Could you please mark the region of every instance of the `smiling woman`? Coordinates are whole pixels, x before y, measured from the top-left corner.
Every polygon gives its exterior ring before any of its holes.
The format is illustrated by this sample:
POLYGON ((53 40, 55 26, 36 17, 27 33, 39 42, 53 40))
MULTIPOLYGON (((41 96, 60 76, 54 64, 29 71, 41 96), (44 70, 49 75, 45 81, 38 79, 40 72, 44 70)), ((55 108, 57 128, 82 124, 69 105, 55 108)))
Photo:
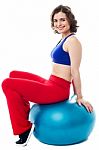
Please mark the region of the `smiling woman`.
POLYGON ((30 121, 28 119, 30 108, 29 102, 32 101, 30 102, 41 104, 49 104, 61 102, 66 100, 69 99, 71 81, 73 84, 74 90, 74 94, 78 95, 77 96, 77 103, 80 105, 84 105, 88 112, 92 112, 93 108, 91 104, 83 99, 81 87, 81 82, 79 68, 81 60, 82 52, 82 50, 81 45, 79 41, 75 36, 75 32, 77 32, 77 22, 69 7, 61 5, 60 5, 53 10, 51 17, 51 25, 55 32, 61 34, 62 38, 60 41, 51 52, 52 62, 52 71, 50 76, 49 79, 45 79, 36 74, 20 71, 11 71, 8 78, 5 79, 2 83, 2 88, 7 100, 8 107, 12 126, 14 135, 19 135, 19 139, 16 143, 16 144, 21 145, 26 145, 29 138, 31 134, 32 125, 30 121))
POLYGON ((51 17, 51 25, 52 27, 55 31, 57 33, 62 33, 62 31, 60 30, 64 29, 65 31, 65 32, 70 30, 72 32, 77 32, 77 27, 79 27, 77 24, 77 20, 75 20, 75 16, 74 15, 71 11, 71 8, 67 6, 63 7, 65 6, 61 7, 61 4, 59 8, 58 6, 55 10, 53 10, 51 17), (58 31, 59 29, 59 32, 58 31))
POLYGON ((77 103, 80 105, 84 105, 88 111, 92 111, 93 109, 91 104, 83 99, 81 87, 81 81, 79 69, 81 61, 82 55, 82 47, 80 42, 74 35, 77 31, 78 26, 77 24, 77 20, 76 20, 74 15, 71 10, 71 8, 67 6, 60 5, 54 9, 51 15, 51 26, 55 32, 62 35, 62 38, 55 48, 53 50, 51 54, 53 61, 53 67, 52 74, 73 83, 73 86, 74 92, 77 96, 77 103))
POLYGON ((57 33, 63 33, 65 29, 65 32, 67 29, 67 32, 70 28, 69 22, 68 22, 65 14, 61 12, 58 12, 60 13, 55 14, 54 18, 53 22, 54 20, 54 27, 56 30, 57 31, 59 32, 57 33), (62 17, 59 17, 60 16, 62 17), (59 20, 58 21, 58 19, 59 19, 59 20))

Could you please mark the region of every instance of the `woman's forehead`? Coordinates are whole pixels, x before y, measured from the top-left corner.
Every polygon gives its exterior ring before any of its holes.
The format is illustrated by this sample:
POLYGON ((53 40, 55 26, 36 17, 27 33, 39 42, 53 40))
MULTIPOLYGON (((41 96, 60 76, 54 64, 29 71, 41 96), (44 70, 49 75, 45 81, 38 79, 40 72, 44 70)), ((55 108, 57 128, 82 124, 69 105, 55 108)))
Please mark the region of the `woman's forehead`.
POLYGON ((61 18, 66 18, 66 14, 62 12, 59 12, 54 15, 54 19, 61 18))

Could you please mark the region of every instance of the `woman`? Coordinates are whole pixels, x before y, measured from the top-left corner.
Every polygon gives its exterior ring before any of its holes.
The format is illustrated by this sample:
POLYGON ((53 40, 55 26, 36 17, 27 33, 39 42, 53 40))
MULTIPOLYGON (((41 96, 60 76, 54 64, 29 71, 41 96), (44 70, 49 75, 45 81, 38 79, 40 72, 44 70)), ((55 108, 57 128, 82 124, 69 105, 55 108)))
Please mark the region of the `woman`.
POLYGON ((48 80, 45 79, 37 75, 25 72, 18 71, 14 71, 10 72, 9 78, 5 79, 2 84, 2 88, 6 97, 10 116, 13 131, 14 135, 19 135, 19 139, 16 143, 16 144, 21 145, 26 145, 31 133, 32 124, 28 121, 28 117, 30 109, 29 101, 36 103, 43 104, 48 104, 63 101, 69 98, 70 86, 70 85, 72 81, 74 92, 77 96, 77 103, 80 105, 84 105, 88 112, 92 112, 93 108, 91 104, 83 99, 83 97, 81 89, 81 82, 79 68, 81 60, 82 50, 81 45, 79 41, 75 36, 74 33, 76 33, 77 29, 77 21, 76 21, 74 16, 69 7, 60 5, 53 10, 51 17, 51 25, 54 31, 57 33, 62 35, 62 39, 60 41, 51 52, 52 62, 53 60, 52 67, 52 71, 51 75, 48 80))

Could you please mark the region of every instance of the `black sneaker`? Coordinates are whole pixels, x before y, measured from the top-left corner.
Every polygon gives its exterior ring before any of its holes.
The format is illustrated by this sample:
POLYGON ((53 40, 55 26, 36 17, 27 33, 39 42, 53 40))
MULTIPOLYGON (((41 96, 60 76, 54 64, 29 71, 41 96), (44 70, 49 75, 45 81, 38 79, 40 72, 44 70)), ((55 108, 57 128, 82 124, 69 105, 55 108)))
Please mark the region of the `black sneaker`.
POLYGON ((30 129, 19 135, 19 139, 20 140, 16 141, 17 146, 18 145, 26 146, 29 140, 32 133, 32 128, 30 128, 30 129))

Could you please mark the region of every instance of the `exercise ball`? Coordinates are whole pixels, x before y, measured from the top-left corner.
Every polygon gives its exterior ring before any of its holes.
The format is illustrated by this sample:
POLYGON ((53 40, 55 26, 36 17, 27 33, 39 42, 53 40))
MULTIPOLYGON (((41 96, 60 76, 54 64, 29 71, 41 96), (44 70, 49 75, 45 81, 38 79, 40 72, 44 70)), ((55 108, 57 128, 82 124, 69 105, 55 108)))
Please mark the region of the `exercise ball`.
POLYGON ((29 115, 29 120, 35 125, 33 133, 36 138, 40 141, 47 144, 52 145, 67 145, 79 143, 84 141, 88 139, 88 137, 92 131, 94 126, 95 120, 95 113, 94 111, 91 113, 86 110, 84 106, 80 106, 75 102, 73 102, 73 103, 68 100, 65 101, 53 104, 43 104, 45 105, 39 104, 34 104, 31 109, 29 115))

